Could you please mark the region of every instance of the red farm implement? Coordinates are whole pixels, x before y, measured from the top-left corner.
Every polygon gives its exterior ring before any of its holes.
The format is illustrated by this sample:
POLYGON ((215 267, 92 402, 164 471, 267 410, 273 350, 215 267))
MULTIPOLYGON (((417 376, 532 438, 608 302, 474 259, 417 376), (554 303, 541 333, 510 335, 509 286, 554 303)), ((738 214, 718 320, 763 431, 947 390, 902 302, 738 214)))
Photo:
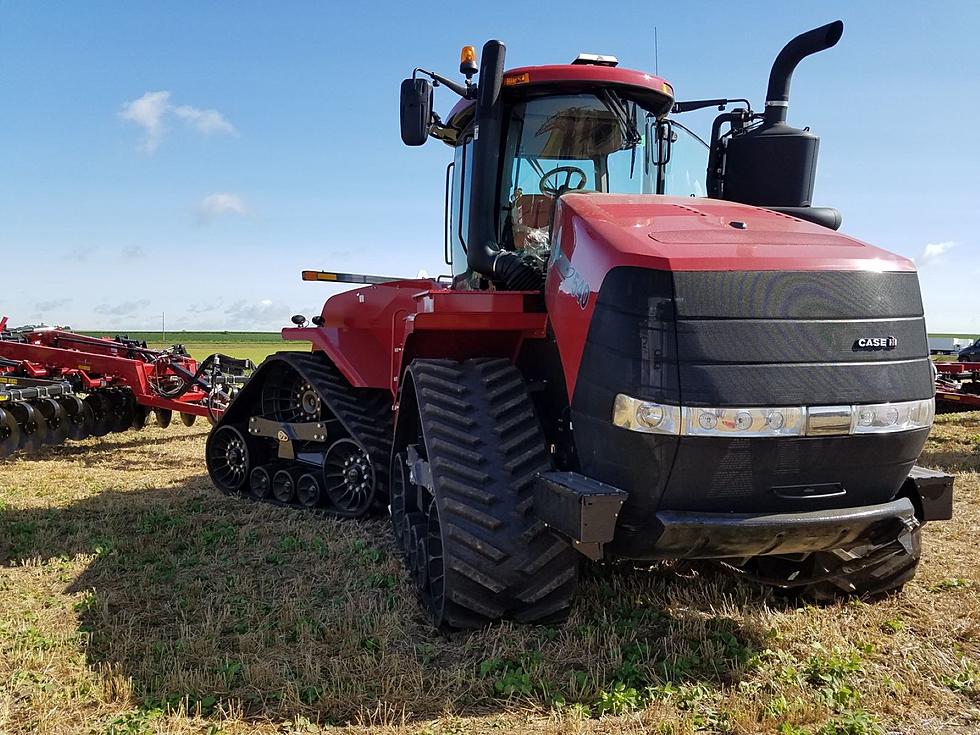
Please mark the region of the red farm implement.
POLYGON ((42 446, 145 427, 152 411, 159 426, 168 426, 175 411, 188 427, 201 415, 215 421, 246 379, 246 372, 252 369, 252 362, 215 354, 199 362, 191 358, 180 344, 165 350, 149 349, 145 343, 123 337, 90 337, 59 328, 33 327, 6 329, 6 319, 0 319, 0 459, 20 450, 33 451, 42 446))
POLYGON ((937 412, 951 412, 980 410, 980 363, 949 362, 945 363, 937 362, 935 366, 937 371, 936 380, 936 390, 937 412))

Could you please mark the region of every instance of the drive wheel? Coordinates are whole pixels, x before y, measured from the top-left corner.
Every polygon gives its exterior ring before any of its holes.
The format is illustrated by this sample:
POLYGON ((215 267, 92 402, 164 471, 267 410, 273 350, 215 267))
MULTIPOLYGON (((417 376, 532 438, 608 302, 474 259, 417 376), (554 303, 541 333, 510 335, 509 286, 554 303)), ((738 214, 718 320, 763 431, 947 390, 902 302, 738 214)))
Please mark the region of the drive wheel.
POLYGON ((206 462, 208 471, 214 484, 225 493, 236 493, 243 488, 249 476, 250 454, 246 439, 239 430, 232 426, 224 426, 209 435, 206 448, 206 462))
POLYGON ((86 438, 90 435, 94 419, 91 407, 75 395, 64 395, 57 399, 65 411, 68 428, 68 438, 72 440, 81 440, 86 438))
POLYGON ((101 392, 95 392, 87 395, 83 402, 90 408, 92 414, 91 435, 97 437, 104 437, 110 432, 113 420, 112 413, 112 404, 108 396, 101 392))
POLYGON ((444 629, 481 627, 504 618, 525 622, 548 623, 564 620, 570 609, 577 585, 578 553, 532 514, 535 475, 551 468, 550 455, 523 378, 508 360, 484 359, 459 363, 448 361, 415 361, 405 379, 417 405, 419 430, 410 432, 406 449, 411 487, 405 495, 407 521, 422 515, 423 523, 407 523, 403 542, 420 599, 429 610, 436 625, 444 629))
POLYGON ((39 411, 44 418, 47 426, 47 433, 44 440, 45 444, 58 445, 63 444, 69 434, 69 426, 65 410, 60 403, 51 398, 38 399, 34 404, 35 409, 39 411))
POLYGON ((0 460, 9 456, 18 449, 20 441, 20 430, 15 418, 11 413, 0 408, 0 460))

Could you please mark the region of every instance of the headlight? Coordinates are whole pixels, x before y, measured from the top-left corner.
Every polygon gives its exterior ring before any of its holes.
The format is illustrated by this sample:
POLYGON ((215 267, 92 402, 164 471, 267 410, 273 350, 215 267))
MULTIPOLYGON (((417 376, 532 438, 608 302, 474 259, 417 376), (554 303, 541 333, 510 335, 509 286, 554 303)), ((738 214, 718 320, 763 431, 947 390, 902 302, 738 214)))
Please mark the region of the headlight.
POLYGON ((803 434, 803 410, 799 407, 745 408, 712 408, 684 407, 681 412, 684 417, 684 434, 696 436, 707 435, 756 437, 797 436, 803 434))
POLYGON ((880 404, 806 407, 718 408, 677 406, 633 398, 624 394, 617 394, 614 404, 612 421, 615 425, 632 431, 672 435, 746 437, 821 436, 897 432, 932 426, 935 409, 934 399, 880 404))
POLYGON ((680 407, 635 399, 624 394, 618 394, 615 399, 613 413, 613 423, 618 426, 635 431, 647 433, 678 434, 680 425, 680 407))
POLYGON ((852 433, 860 434, 867 433, 884 433, 902 431, 932 426, 935 412, 935 399, 924 400, 889 404, 858 405, 854 407, 855 413, 852 425, 852 433))

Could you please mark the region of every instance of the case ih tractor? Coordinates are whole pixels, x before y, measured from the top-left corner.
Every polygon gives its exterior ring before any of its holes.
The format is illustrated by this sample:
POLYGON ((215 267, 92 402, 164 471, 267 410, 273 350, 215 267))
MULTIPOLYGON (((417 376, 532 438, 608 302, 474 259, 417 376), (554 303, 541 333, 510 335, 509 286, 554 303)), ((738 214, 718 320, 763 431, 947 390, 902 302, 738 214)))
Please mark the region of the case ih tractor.
POLYGON ((487 42, 478 79, 473 47, 463 49, 460 83, 420 68, 401 87, 402 138, 410 146, 434 137, 454 149, 446 176, 446 254, 453 276, 437 279, 402 279, 307 271, 303 279, 362 284, 329 299, 310 326, 299 316, 282 337, 312 343, 311 353, 275 353, 260 367, 208 437, 207 464, 215 485, 229 493, 351 518, 388 506, 393 532, 423 603, 442 628, 469 628, 505 618, 529 622, 560 621, 573 603, 580 560, 713 559, 749 579, 826 598, 841 594, 874 595, 901 587, 916 572, 922 523, 951 517, 953 478, 915 467, 934 415, 933 380, 917 277, 911 261, 837 233, 837 211, 811 207, 818 138, 785 123, 791 75, 801 58, 836 44, 844 26, 839 21, 801 35, 784 47, 772 68, 764 113, 742 105, 718 116, 707 145, 670 115, 733 101, 676 102, 670 84, 650 74, 619 68, 612 57, 582 55, 571 64, 504 69, 504 45, 487 42), (443 85, 462 97, 445 119, 432 112, 433 85, 443 85))

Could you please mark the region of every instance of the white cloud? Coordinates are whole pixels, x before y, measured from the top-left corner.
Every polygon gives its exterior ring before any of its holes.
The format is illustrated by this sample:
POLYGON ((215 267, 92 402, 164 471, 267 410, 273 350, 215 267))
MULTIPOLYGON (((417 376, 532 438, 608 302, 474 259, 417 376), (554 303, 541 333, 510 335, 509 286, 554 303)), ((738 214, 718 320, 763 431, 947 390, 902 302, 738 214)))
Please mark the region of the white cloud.
POLYGON ((924 266, 936 261, 942 256, 958 244, 953 241, 943 241, 936 243, 928 243, 921 254, 915 260, 916 264, 920 266, 924 266))
POLYGON ((123 248, 121 252, 122 258, 126 260, 135 260, 145 258, 146 254, 143 248, 138 245, 130 245, 123 248))
POLYGON ((222 133, 232 135, 237 135, 237 129, 215 109, 201 109, 183 105, 171 108, 175 115, 200 132, 206 134, 222 133))
POLYGON ((225 192, 210 194, 199 202, 196 209, 199 223, 204 224, 209 223, 220 217, 230 215, 247 216, 248 210, 242 199, 237 195, 225 192))
POLYGON ((226 322, 230 325, 229 328, 245 330, 273 330, 278 329, 287 324, 293 313, 287 305, 275 302, 269 298, 253 302, 244 300, 236 301, 225 309, 226 322))
POLYGON ((173 105, 170 101, 172 92, 165 90, 146 93, 136 100, 124 103, 119 114, 122 119, 142 127, 145 134, 142 146, 149 155, 156 151, 167 131, 167 120, 172 117, 177 119, 189 127, 203 134, 215 134, 238 135, 235 128, 218 110, 197 108, 189 105, 173 105))
POLYGON ((146 93, 136 100, 124 104, 119 114, 122 119, 136 124, 143 128, 145 132, 143 147, 148 153, 152 153, 156 150, 165 131, 164 117, 170 107, 169 101, 170 91, 157 91, 146 93))

